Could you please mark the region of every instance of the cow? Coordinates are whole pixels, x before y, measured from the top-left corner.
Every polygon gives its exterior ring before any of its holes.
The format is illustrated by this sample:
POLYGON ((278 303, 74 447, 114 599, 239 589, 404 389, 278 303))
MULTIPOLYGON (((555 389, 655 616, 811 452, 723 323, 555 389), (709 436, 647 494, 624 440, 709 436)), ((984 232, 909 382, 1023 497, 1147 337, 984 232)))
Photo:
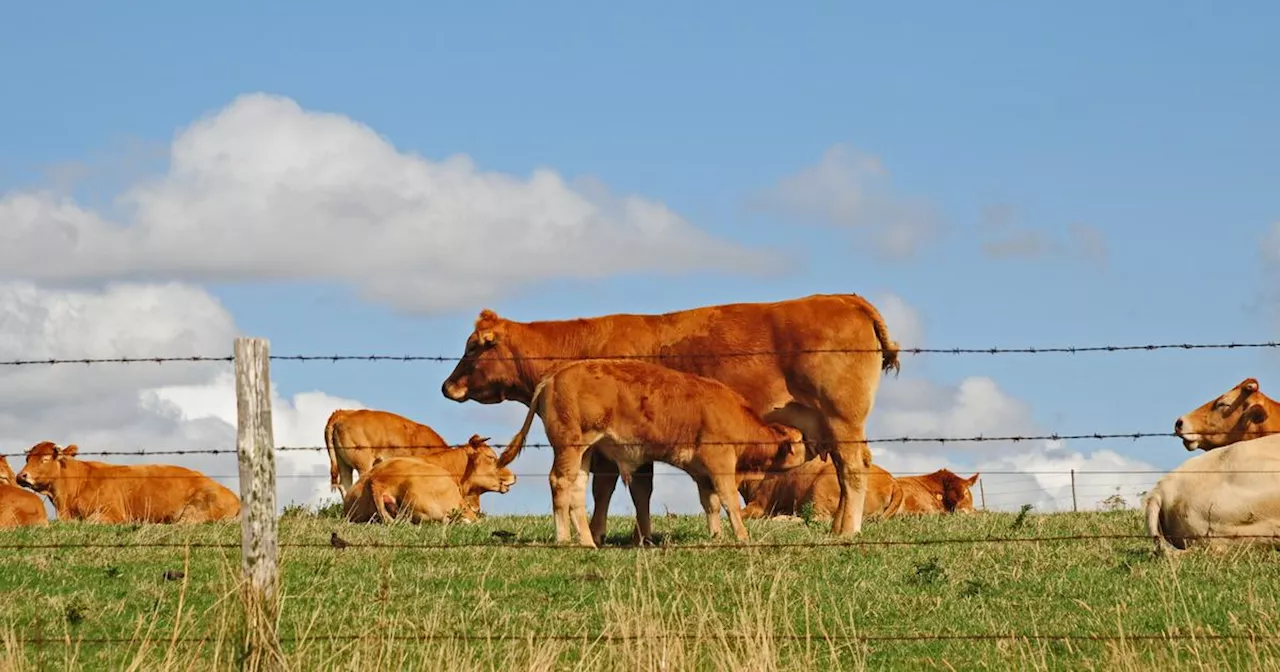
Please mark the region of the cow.
POLYGON ((330 461, 330 489, 343 494, 353 485, 353 470, 363 474, 371 467, 375 457, 414 456, 426 451, 449 447, 448 443, 430 427, 391 412, 365 409, 354 410, 338 409, 331 414, 325 426, 324 438, 330 461))
POLYGON ((401 510, 407 510, 409 519, 416 524, 426 520, 440 522, 446 520, 451 510, 458 509, 464 520, 475 521, 479 512, 479 495, 485 492, 507 493, 517 478, 508 468, 498 465, 498 456, 485 438, 475 435, 461 448, 441 450, 412 457, 375 457, 370 467, 343 496, 344 516, 351 522, 368 522, 376 517, 385 523, 397 518, 401 510))
POLYGON ((1175 554, 1196 546, 1219 550, 1234 544, 1280 546, 1280 439, 1279 434, 1237 442, 1195 455, 1161 478, 1144 499, 1146 527, 1158 554, 1175 554))
MULTIPOLYGON (((872 464, 867 475, 867 491, 864 515, 868 520, 885 519, 904 514, 927 514, 949 512, 968 512, 974 510, 970 490, 979 477, 977 473, 966 480, 945 469, 924 475, 896 478, 879 466, 872 464)), ((814 518, 823 519, 831 516, 837 506, 838 486, 834 464, 821 460, 812 460, 794 469, 753 479, 742 479, 739 488, 747 504, 743 515, 747 518, 758 518, 776 515, 796 515, 805 503, 812 502, 814 518)))
POLYGON ((74 443, 63 448, 50 441, 42 441, 28 450, 26 463, 16 479, 19 485, 46 495, 54 506, 59 519, 113 524, 132 522, 155 523, 195 523, 230 520, 239 517, 240 501, 232 491, 201 473, 184 467, 169 465, 119 465, 76 459, 78 448, 74 443))
POLYGON ((48 517, 39 496, 15 485, 15 475, 5 456, 0 455, 0 528, 48 525, 48 517))
POLYGON ((974 473, 970 478, 963 478, 944 468, 928 474, 895 478, 896 484, 901 493, 901 506, 890 515, 913 514, 968 513, 974 510, 971 489, 980 477, 980 473, 974 473))
MULTIPOLYGON (((453 401, 492 404, 510 400, 529 405, 536 384, 566 360, 591 358, 639 358, 680 371, 717 379, 747 398, 749 407, 764 420, 798 428, 817 453, 833 456, 840 492, 831 532, 848 537, 861 531, 866 484, 863 474, 871 463, 864 429, 874 404, 882 372, 899 371, 899 350, 876 307, 856 294, 818 294, 778 302, 723 304, 660 314, 615 314, 574 320, 519 322, 502 318, 487 308, 480 312, 457 365, 442 384, 442 394, 453 401)), ((602 537, 609 499, 616 485, 616 477, 601 478, 602 471, 595 471, 593 530, 602 537)), ((647 494, 632 491, 632 499, 647 501, 647 494)), ((651 490, 651 481, 632 483, 651 490)))
POLYGON ((1258 380, 1251 377, 1244 380, 1223 394, 1176 419, 1174 426, 1174 434, 1181 439, 1187 451, 1201 450, 1208 451, 1241 441, 1280 432, 1280 404, 1260 392, 1258 380))
MULTIPOLYGON (((799 429, 762 420, 738 393, 719 381, 639 360, 582 360, 562 366, 536 386, 523 424, 498 461, 506 466, 520 454, 535 414, 540 417, 554 453, 550 480, 557 544, 569 540, 571 523, 582 546, 599 547, 585 516, 586 469, 591 451, 603 452, 617 467, 626 485, 640 465, 661 461, 686 471, 696 484, 712 538, 721 536, 720 509, 726 509, 736 538, 745 541, 749 536, 740 516, 736 484, 738 470, 753 471, 794 468, 811 456, 799 429)), ((650 537, 649 520, 637 511, 637 526, 642 537, 650 537)))

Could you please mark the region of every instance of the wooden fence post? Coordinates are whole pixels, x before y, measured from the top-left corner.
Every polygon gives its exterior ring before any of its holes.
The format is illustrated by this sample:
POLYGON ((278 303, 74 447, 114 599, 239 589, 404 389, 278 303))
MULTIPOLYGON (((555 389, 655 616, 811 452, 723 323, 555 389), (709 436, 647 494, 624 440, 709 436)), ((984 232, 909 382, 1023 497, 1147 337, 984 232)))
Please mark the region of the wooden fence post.
POLYGON ((242 564, 244 579, 242 594, 245 610, 243 670, 277 669, 283 662, 278 635, 279 580, 274 451, 271 405, 268 340, 258 338, 236 338, 234 345, 235 374, 238 417, 237 440, 242 528, 242 564))
POLYGON ((978 481, 980 492, 982 510, 986 511, 987 507, 985 497, 985 491, 981 477, 980 477, 978 481))
POLYGON ((1076 489, 1075 469, 1071 469, 1071 486, 1073 505, 1073 512, 1078 512, 1076 489))

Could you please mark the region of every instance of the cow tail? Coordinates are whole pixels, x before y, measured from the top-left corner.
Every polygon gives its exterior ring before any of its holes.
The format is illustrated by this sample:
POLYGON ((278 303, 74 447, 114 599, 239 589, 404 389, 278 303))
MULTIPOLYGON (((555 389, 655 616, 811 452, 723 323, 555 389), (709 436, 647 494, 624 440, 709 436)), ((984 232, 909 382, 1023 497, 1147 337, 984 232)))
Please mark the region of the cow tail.
POLYGON ((512 439, 508 446, 499 457, 498 464, 499 468, 505 467, 515 460, 523 448, 534 417, 541 401, 542 393, 545 386, 554 378, 554 374, 541 380, 534 390, 528 406, 528 412, 521 428, 512 439))
POLYGON ((887 372, 892 370, 896 378, 900 370, 899 352, 900 348, 898 343, 890 338, 887 325, 879 312, 870 302, 866 302, 868 315, 872 321, 874 332, 881 348, 882 356, 882 371, 887 372))
POLYGON ((339 412, 335 410, 331 415, 326 424, 324 438, 330 462, 330 482, 331 491, 343 492, 339 482, 339 470, 335 445, 337 441, 337 420, 339 412))
POLYGON ((891 482, 890 497, 884 508, 883 512, 880 518, 882 520, 890 518, 900 512, 904 504, 905 496, 903 490, 899 485, 895 477, 891 482))
POLYGON ((1165 537, 1161 528, 1160 514, 1162 505, 1162 498, 1159 488, 1154 488, 1145 498, 1144 504, 1145 508, 1147 530, 1151 537, 1158 555, 1174 549, 1165 537))

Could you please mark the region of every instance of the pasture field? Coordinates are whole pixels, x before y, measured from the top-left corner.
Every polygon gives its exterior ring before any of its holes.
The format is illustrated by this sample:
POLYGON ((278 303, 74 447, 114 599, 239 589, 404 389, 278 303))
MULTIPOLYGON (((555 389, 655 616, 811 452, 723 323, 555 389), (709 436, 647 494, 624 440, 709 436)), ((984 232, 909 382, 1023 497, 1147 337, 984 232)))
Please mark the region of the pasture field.
MULTIPOLYGON (((280 632, 291 669, 547 670, 558 669, 654 670, 973 669, 1277 669, 1280 665, 1280 566, 1274 552, 1258 549, 1157 559, 1146 539, 1123 539, 805 547, 832 543, 827 522, 748 521, 752 542, 709 542, 702 516, 654 516, 659 548, 618 548, 629 535, 632 518, 610 519, 610 549, 518 548, 522 543, 549 543, 553 530, 549 517, 488 517, 473 525, 352 525, 330 517, 333 512, 293 513, 281 519, 284 595, 280 632), (1078 639, 930 639, 1008 634, 1070 636, 1078 639), (329 546, 333 530, 352 545, 340 550, 329 546), (1180 638, 1126 639, 1168 633, 1180 638), (400 548, 361 546, 370 543, 401 544, 400 548), (798 544, 765 549, 751 544, 798 544)), ((240 526, 102 526, 56 522, 48 528, 5 532, 0 551, 0 667, 5 669, 236 669, 240 526)), ((978 514, 868 522, 860 542, 1142 534, 1140 515, 1130 510, 1056 515, 978 514)))

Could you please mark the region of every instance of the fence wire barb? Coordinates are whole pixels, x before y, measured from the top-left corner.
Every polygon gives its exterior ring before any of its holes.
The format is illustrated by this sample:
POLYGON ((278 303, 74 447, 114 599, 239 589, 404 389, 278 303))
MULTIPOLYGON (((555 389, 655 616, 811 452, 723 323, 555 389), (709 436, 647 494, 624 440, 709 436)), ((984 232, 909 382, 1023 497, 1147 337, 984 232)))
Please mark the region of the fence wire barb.
MULTIPOLYGON (((991 355, 1004 354, 1073 354, 1173 350, 1221 350, 1275 348, 1280 347, 1280 341, 1257 342, 1136 344, 1130 345, 1019 347, 1003 347, 899 348, 899 354, 991 355)), ((231 362, 235 359, 229 355, 216 356, 104 357, 36 358, 0 360, 0 366, 14 367, 43 365, 78 364, 210 362, 231 362)), ((646 354, 595 355, 591 358, 626 359, 652 359, 671 360, 785 355, 879 353, 879 348, 829 348, 825 349, 769 350, 676 354, 646 354)), ((324 355, 269 355, 272 361, 327 362, 358 361, 363 362, 453 362, 463 360, 463 356, 402 354, 324 355)), ((576 360, 584 357, 564 355, 546 355, 542 356, 504 358, 511 360, 538 361, 576 360)))

